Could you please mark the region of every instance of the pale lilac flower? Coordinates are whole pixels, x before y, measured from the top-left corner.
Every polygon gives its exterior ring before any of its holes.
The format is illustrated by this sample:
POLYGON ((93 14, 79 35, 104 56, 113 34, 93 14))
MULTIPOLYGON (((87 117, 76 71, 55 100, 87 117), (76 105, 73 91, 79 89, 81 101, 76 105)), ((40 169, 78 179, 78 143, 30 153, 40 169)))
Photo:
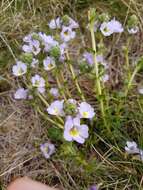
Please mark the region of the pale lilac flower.
POLYGON ((114 33, 114 32, 113 28, 109 25, 109 22, 103 22, 100 27, 100 29, 101 33, 105 36, 109 36, 114 33))
POLYGON ((85 102, 81 102, 83 103, 80 103, 78 108, 80 117, 83 118, 87 118, 92 119, 95 115, 95 113, 93 107, 89 104, 85 102))
POLYGON ((69 23, 68 27, 72 28, 73 29, 79 28, 79 25, 76 21, 69 17, 69 23))
POLYGON ((143 95, 143 88, 139 88, 138 91, 139 93, 143 95))
POLYGON ((47 108, 47 112, 51 115, 64 116, 63 105, 64 107, 63 102, 64 104, 64 100, 58 101, 60 100, 55 100, 57 101, 52 102, 50 106, 47 108))
POLYGON ((36 74, 36 75, 32 77, 31 82, 32 82, 32 86, 38 88, 39 92, 43 92, 43 88, 45 87, 45 81, 40 75, 36 74))
POLYGON ((137 143, 133 141, 128 141, 126 142, 125 151, 129 154, 136 154, 140 152, 138 148, 137 143))
POLYGON ((20 76, 26 73, 27 71, 27 65, 24 63, 20 61, 17 61, 16 66, 15 64, 12 68, 12 71, 15 76, 20 76))
MULTIPOLYGON (((88 64, 92 66, 94 63, 93 54, 88 52, 85 52, 83 55, 84 59, 88 64)), ((108 67, 108 65, 103 56, 104 55, 97 55, 96 57, 96 61, 100 64, 104 66, 106 70, 108 67)))
POLYGON ((17 99, 26 99, 28 94, 28 90, 23 88, 18 88, 20 89, 17 89, 14 95, 14 98, 17 99))
POLYGON ((68 47, 66 43, 63 43, 59 45, 60 51, 62 55, 65 53, 67 47, 68 47))
POLYGON ((77 105, 77 101, 74 99, 68 99, 67 102, 71 104, 77 105))
POLYGON ((59 90, 56 88, 51 88, 49 92, 50 92, 50 94, 54 96, 56 98, 60 97, 59 96, 59 90))
POLYGON ((104 83, 108 81, 109 79, 109 75, 108 74, 104 74, 101 78, 102 82, 104 82, 104 83))
POLYGON ((24 42, 29 43, 33 40, 33 35, 36 35, 36 33, 32 33, 27 35, 23 38, 23 40, 24 42))
POLYGON ((129 154, 135 154, 139 155, 139 158, 142 162, 143 160, 143 150, 138 148, 138 146, 136 142, 132 141, 128 141, 126 142, 125 151, 129 154))
POLYGON ((84 58, 87 63, 92 66, 94 64, 93 55, 92 53, 87 52, 86 51, 83 55, 84 58))
POLYGON ((139 27, 137 26, 136 26, 132 28, 128 28, 129 35, 130 34, 135 34, 139 31, 139 27))
POLYGON ((35 55, 39 54, 41 50, 40 46, 40 42, 37 40, 32 40, 28 43, 30 44, 24 45, 22 46, 22 50, 25 52, 29 53, 33 53, 35 55))
POLYGON ((59 45, 60 51, 60 56, 59 60, 63 62, 65 60, 65 56, 67 45, 66 43, 63 43, 59 45))
POLYGON ((52 36, 48 35, 44 34, 46 33, 39 32, 39 36, 41 39, 44 46, 45 46, 44 49, 45 52, 49 52, 51 49, 52 48, 56 46, 59 46, 59 43, 55 40, 54 40, 52 36))
POLYGON ((75 38, 76 34, 75 31, 74 31, 69 27, 63 26, 61 34, 61 39, 65 42, 71 41, 70 40, 75 38))
POLYGON ((49 159, 54 152, 55 154, 55 145, 51 143, 48 142, 40 145, 40 149, 46 159, 49 159))
POLYGON ((59 28, 57 29, 61 28, 61 21, 59 16, 58 18, 54 19, 52 19, 48 25, 49 25, 50 29, 54 29, 59 28))
POLYGON ((122 24, 118 21, 114 19, 116 18, 112 19, 112 20, 108 22, 109 28, 112 28, 113 32, 116 33, 122 33, 124 30, 122 24))
POLYGON ((88 138, 89 134, 88 133, 88 126, 83 124, 84 125, 80 125, 80 120, 77 116, 77 118, 73 118, 70 116, 68 116, 66 122, 65 121, 64 136, 65 140, 70 141, 75 141, 81 144, 83 144, 84 143, 86 138, 88 138))
POLYGON ((97 187, 94 185, 90 187, 89 190, 97 190, 97 187))
POLYGON ((47 71, 49 71, 53 69, 54 67, 55 69, 56 64, 55 66, 55 62, 54 58, 53 58, 49 56, 48 55, 44 61, 43 60, 44 69, 47 71))
POLYGON ((103 22, 100 27, 100 29, 103 35, 105 36, 109 36, 114 33, 122 33, 124 29, 123 28, 122 24, 118 21, 114 19, 110 20, 112 21, 107 22, 103 22))
POLYGON ((38 66, 39 62, 38 59, 33 58, 31 65, 31 67, 36 68, 34 67, 38 66))

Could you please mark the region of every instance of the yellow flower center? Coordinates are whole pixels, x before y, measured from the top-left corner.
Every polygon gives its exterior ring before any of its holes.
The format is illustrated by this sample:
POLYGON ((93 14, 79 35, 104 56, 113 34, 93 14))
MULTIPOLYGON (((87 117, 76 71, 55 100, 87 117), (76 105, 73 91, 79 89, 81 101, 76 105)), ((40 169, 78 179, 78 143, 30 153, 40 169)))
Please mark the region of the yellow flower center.
POLYGON ((85 118, 88 117, 88 112, 83 112, 83 115, 85 118))
POLYGON ((73 137, 75 137, 79 135, 79 131, 74 127, 70 130, 70 135, 73 137))
POLYGON ((54 64, 50 63, 49 65, 48 63, 48 69, 50 69, 54 68, 54 64))
POLYGON ((63 35, 68 36, 68 30, 63 33, 65 34, 63 35))
POLYGON ((35 87, 39 87, 40 81, 36 80, 34 85, 35 87))
POLYGON ((105 27, 104 30, 104 32, 109 32, 110 31, 109 28, 105 27))
POLYGON ((49 148, 48 147, 44 147, 43 151, 44 149, 44 152, 49 152, 49 148))
POLYGON ((58 115, 59 111, 55 106, 54 111, 56 115, 57 113, 58 115))
POLYGON ((18 76, 19 75, 23 74, 23 72, 22 68, 19 68, 18 72, 18 76))

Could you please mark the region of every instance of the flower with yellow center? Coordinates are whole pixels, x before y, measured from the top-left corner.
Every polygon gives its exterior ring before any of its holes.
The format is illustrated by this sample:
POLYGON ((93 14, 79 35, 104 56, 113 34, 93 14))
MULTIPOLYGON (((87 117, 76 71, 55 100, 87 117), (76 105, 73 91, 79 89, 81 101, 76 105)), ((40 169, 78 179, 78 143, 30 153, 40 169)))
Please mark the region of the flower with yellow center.
POLYGON ((68 116, 65 123, 64 134, 64 136, 65 140, 70 141, 75 141, 81 144, 83 144, 84 143, 86 138, 88 138, 88 126, 83 124, 84 125, 80 125, 80 118, 77 117, 75 118, 70 117, 72 116, 68 116))
POLYGON ((74 127, 69 131, 71 132, 69 132, 72 137, 77 137, 79 135, 79 131, 74 127))
POLYGON ((51 115, 64 116, 63 106, 64 100, 58 101, 60 100, 57 100, 52 103, 51 104, 47 109, 48 113, 51 115))
POLYGON ((75 31, 72 30, 72 28, 64 26, 63 26, 61 34, 61 39, 65 42, 71 41, 70 40, 75 38, 76 35, 75 31))
POLYGON ((16 63, 17 64, 12 67, 12 71, 15 76, 20 76, 26 73, 27 71, 27 65, 24 63, 20 61, 19 61, 16 63))
POLYGON ((47 71, 49 71, 53 69, 54 67, 55 69, 56 64, 55 66, 55 62, 54 58, 47 56, 47 58, 43 61, 44 69, 47 71))
POLYGON ((83 103, 80 103, 78 108, 79 112, 80 118, 85 118, 92 119, 94 117, 95 113, 93 107, 89 104, 85 102, 81 102, 83 103))

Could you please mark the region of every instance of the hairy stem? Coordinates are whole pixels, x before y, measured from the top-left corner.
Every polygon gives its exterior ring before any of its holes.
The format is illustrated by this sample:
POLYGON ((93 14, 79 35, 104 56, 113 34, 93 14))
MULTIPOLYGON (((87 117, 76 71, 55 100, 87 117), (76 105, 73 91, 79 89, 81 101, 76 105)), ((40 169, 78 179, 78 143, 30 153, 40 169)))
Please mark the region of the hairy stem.
MULTIPOLYGON (((56 78, 57 84, 59 89, 62 89, 62 86, 58 76, 56 76, 56 78)), ((63 89, 61 92, 64 99, 64 100, 68 100, 67 99, 63 91, 63 89)))
MULTIPOLYGON (((84 102, 85 100, 85 98, 80 87, 76 78, 76 76, 73 68, 71 64, 69 64, 69 67, 72 75, 73 81, 74 81, 79 94, 80 94, 81 97, 84 102)), ((67 60, 69 61, 70 60, 68 52, 66 52, 67 60)))
POLYGON ((129 95, 128 94, 128 90, 129 91, 132 85, 133 79, 134 81, 135 76, 139 70, 140 68, 140 66, 136 66, 129 80, 127 87, 125 91, 125 96, 129 95))
POLYGON ((55 126, 59 126, 58 127, 63 129, 63 125, 60 124, 56 122, 44 114, 39 108, 40 107, 35 108, 37 109, 38 113, 40 113, 40 115, 41 115, 52 124, 57 125, 55 126))
POLYGON ((105 112, 103 99, 101 98, 102 94, 102 89, 100 81, 99 70, 99 66, 96 58, 97 56, 96 43, 94 29, 94 21, 90 19, 92 19, 91 13, 89 10, 89 15, 90 29, 92 44, 93 54, 94 64, 94 68, 93 72, 94 72, 96 77, 95 88, 95 92, 97 89, 98 98, 99 96, 100 105, 101 113, 103 118, 104 124, 107 128, 108 132, 110 132, 110 129, 107 123, 106 118, 105 112))
MULTIPOLYGON (((48 107, 50 105, 48 103, 43 96, 39 93, 38 94, 39 98, 41 99, 44 104, 48 107)), ((61 117, 57 116, 56 116, 59 121, 63 124, 64 124, 63 119, 61 117)))

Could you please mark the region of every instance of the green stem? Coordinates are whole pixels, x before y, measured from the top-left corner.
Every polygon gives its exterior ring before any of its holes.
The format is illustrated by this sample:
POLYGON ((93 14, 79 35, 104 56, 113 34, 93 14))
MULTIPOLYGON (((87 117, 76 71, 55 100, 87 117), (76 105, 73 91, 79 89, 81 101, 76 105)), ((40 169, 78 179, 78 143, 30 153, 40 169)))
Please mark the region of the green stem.
POLYGON ((94 21, 90 19, 92 19, 92 17, 91 13, 89 10, 89 15, 90 29, 92 43, 92 47, 94 54, 93 52, 94 66, 93 72, 95 73, 96 79, 95 90, 96 92, 96 86, 97 88, 97 93, 100 99, 100 101, 99 99, 100 103, 101 113, 103 118, 104 124, 107 128, 108 132, 110 132, 110 129, 107 123, 106 118, 104 106, 104 104, 103 100, 101 96, 102 94, 102 90, 100 81, 99 72, 99 66, 96 58, 97 56, 96 43, 94 29, 94 21))
MULTIPOLYGON (((65 85, 66 80, 65 80, 63 72, 60 70, 60 76, 62 80, 64 83, 65 85)), ((67 84, 65 88, 65 89, 67 93, 68 97, 72 98, 70 97, 72 97, 70 92, 68 88, 67 89, 67 84)))
MULTIPOLYGON (((69 64, 69 67, 72 75, 73 81, 74 81, 79 94, 80 94, 81 97, 84 102, 85 100, 85 98, 80 87, 76 78, 76 76, 73 68, 71 64, 69 64)), ((68 52, 66 52, 67 60, 69 61, 70 60, 68 52)))
POLYGON ((46 116, 45 115, 38 107, 36 108, 39 113, 47 120, 51 123, 63 129, 63 125, 60 124, 54 121, 48 117, 46 116))
POLYGON ((140 68, 141 67, 137 65, 132 74, 130 78, 125 92, 125 96, 129 95, 128 94, 129 89, 130 90, 132 83, 135 77, 135 76, 140 68))
POLYGON ((130 38, 128 38, 127 45, 127 47, 125 47, 125 58, 126 66, 126 70, 128 74, 128 79, 130 79, 131 75, 129 61, 129 50, 130 42, 130 38))
POLYGON ((48 103, 43 96, 39 93, 37 93, 39 97, 46 106, 48 107, 50 105, 48 103))
POLYGON ((67 100, 65 94, 63 92, 61 84, 59 79, 57 75, 56 77, 56 81, 57 81, 58 88, 62 90, 61 92, 64 99, 65 100, 67 100))
MULTIPOLYGON (((48 103, 40 93, 38 93, 39 98, 41 99, 44 104, 48 107, 50 105, 48 103)), ((57 119, 63 124, 64 124, 64 122, 62 118, 58 116, 57 115, 57 119)))

